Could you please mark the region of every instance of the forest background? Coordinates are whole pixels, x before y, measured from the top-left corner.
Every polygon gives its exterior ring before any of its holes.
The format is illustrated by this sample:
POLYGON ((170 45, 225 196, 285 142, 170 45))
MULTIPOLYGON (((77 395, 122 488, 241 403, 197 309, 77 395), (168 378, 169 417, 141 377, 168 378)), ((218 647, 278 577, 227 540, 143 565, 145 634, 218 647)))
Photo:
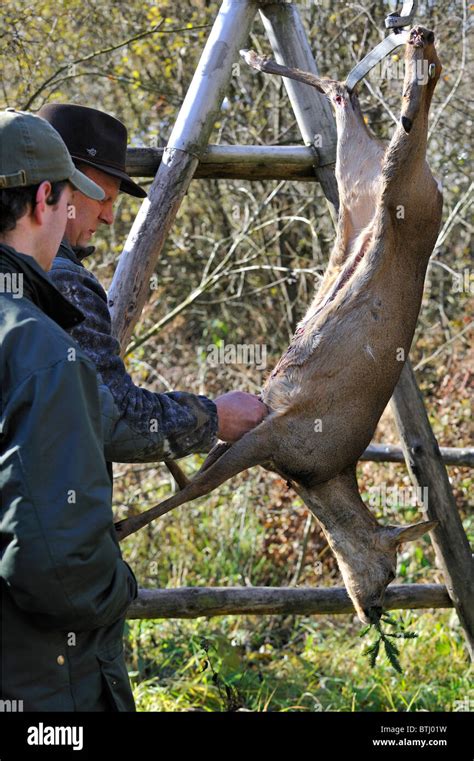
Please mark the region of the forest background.
MULTIPOLYGON (((318 183, 215 180, 194 180, 187 194, 163 252, 126 361, 135 382, 155 391, 184 390, 214 396, 232 389, 257 392, 289 340, 323 273, 336 231, 318 183), (224 351, 240 345, 256 347, 258 362, 209 362, 210 347, 224 351), (204 277, 227 257, 210 285, 204 277), (158 325, 152 337, 134 348, 134 342, 158 325)), ((453 611, 400 612, 397 617, 420 636, 401 645, 402 676, 382 660, 370 671, 355 616, 248 616, 193 620, 128 621, 126 636, 127 659, 139 710, 260 711, 459 710, 459 701, 474 711, 474 694, 460 626, 453 611)), ((0 106, 36 111, 46 102, 72 102, 105 110, 126 123, 131 146, 165 146, 220 4, 204 0, 147 2, 143 0, 4 0, 0 7, 0 106)), ((463 0, 420 1, 416 21, 435 31, 443 70, 431 110, 428 160, 444 187, 443 227, 431 262, 411 356, 436 436, 441 446, 468 446, 471 421, 469 389, 472 384, 472 301, 474 274, 472 267, 472 178, 469 173, 473 72, 467 44, 474 6, 463 0)), ((281 479, 257 468, 238 477, 209 496, 173 512, 128 539, 122 548, 142 587, 261 585, 342 586, 337 566, 316 521, 281 479)), ((210 142, 216 144, 283 145, 302 144, 281 78, 254 73, 241 63, 236 69, 210 142)), ((384 35, 384 17, 394 9, 394 2, 335 2, 303 0, 298 5, 321 74, 341 79, 384 35)), ((409 500, 374 500, 375 494, 406 494, 411 485, 404 465, 359 463, 359 480, 365 497, 382 523, 409 523, 420 519, 419 507, 409 500)), ((370 128, 383 139, 391 135, 399 109, 403 71, 400 50, 373 71, 361 88, 361 102, 370 128)), ((118 517, 154 504, 170 493, 173 483, 164 465, 115 465, 114 508, 118 517)), ((98 230, 89 266, 107 288, 140 202, 121 194, 114 225, 98 230)), ((444 582, 427 536, 401 553, 396 583, 444 582)), ((473 539, 472 476, 467 468, 449 466, 449 473, 464 527, 473 539)), ((377 429, 375 441, 398 444, 393 418, 387 409, 377 429)), ((248 45, 259 52, 271 51, 258 15, 248 45)), ((204 458, 194 455, 181 463, 190 475, 204 458)))

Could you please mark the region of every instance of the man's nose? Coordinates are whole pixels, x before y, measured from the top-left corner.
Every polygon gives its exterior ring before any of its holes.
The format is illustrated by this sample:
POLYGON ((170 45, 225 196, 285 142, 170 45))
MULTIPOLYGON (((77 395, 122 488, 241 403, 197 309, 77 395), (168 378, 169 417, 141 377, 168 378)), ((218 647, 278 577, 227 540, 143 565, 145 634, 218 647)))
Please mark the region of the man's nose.
POLYGON ((102 206, 99 218, 102 222, 108 225, 112 224, 114 220, 114 214, 112 204, 111 202, 107 202, 102 206))

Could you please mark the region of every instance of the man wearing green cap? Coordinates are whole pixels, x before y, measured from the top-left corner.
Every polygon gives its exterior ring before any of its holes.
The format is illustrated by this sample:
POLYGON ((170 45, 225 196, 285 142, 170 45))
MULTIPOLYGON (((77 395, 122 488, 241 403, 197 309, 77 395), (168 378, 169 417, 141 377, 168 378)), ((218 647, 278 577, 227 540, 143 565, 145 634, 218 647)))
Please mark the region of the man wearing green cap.
POLYGON ((123 711, 135 709, 123 653, 123 629, 126 611, 137 592, 136 580, 129 566, 123 561, 115 535, 111 506, 111 484, 103 455, 113 434, 107 421, 113 420, 113 400, 107 387, 98 385, 95 366, 66 331, 80 324, 84 315, 64 298, 46 276, 64 233, 71 195, 78 191, 99 202, 104 197, 101 188, 75 168, 64 142, 50 124, 38 117, 8 109, 0 113, 0 343, 2 347, 0 431, 0 487, 2 491, 0 534, 1 656, 0 702, 4 710, 44 711, 123 711))

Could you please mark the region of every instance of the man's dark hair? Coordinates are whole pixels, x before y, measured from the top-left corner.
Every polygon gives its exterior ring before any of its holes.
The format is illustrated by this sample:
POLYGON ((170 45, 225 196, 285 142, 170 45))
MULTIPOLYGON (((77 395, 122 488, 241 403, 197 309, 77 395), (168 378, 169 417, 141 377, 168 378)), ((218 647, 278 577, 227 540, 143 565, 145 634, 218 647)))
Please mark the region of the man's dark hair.
MULTIPOLYGON (((27 212, 28 208, 33 209, 36 203, 36 195, 39 184, 24 187, 0 189, 0 234, 3 234, 14 229, 19 219, 27 212)), ((51 193, 47 200, 47 205, 54 205, 59 201, 62 191, 66 186, 68 181, 64 180, 51 183, 52 189, 51 193)))

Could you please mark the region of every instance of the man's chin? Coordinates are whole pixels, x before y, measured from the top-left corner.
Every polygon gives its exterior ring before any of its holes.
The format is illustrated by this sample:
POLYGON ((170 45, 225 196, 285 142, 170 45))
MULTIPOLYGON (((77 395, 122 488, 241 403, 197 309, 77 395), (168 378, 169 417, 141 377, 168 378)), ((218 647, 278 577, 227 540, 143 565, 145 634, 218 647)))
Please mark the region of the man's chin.
POLYGON ((87 231, 89 232, 83 233, 80 235, 76 244, 76 247, 83 248, 87 247, 89 245, 94 233, 91 231, 87 231))

